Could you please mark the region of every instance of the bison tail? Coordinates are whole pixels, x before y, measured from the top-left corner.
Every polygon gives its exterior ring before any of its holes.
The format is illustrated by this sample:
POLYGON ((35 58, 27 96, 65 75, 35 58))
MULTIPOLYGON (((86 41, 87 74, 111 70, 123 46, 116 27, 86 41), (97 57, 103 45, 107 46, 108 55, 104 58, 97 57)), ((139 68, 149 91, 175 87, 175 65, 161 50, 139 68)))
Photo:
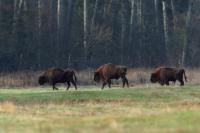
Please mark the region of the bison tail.
POLYGON ((73 73, 73 77, 75 82, 77 82, 77 78, 74 72, 73 73))
POLYGON ((187 81, 187 77, 184 69, 182 69, 184 78, 185 78, 186 83, 187 81))

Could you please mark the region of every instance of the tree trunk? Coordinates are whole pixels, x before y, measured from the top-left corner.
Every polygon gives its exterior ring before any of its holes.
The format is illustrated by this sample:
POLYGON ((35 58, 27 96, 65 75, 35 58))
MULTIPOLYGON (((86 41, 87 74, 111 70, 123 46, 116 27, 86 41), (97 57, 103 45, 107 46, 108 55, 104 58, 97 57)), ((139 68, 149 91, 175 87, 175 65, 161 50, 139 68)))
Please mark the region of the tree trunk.
POLYGON ((138 58, 138 65, 144 65, 144 61, 145 62, 143 58, 143 55, 141 54, 140 53, 143 48, 143 41, 142 43, 143 39, 143 31, 142 16, 142 0, 138 0, 137 16, 138 20, 138 28, 139 26, 138 31, 138 40, 139 48, 138 46, 139 52, 137 52, 138 58))
POLYGON ((83 13, 84 17, 84 37, 83 41, 84 49, 84 60, 85 66, 88 66, 88 58, 87 60, 88 53, 87 38, 88 33, 87 26, 87 0, 82 1, 84 2, 84 6, 83 10, 85 11, 83 11, 84 15, 83 13))
POLYGON ((157 32, 156 30, 157 34, 156 32, 157 37, 158 45, 157 47, 159 56, 161 54, 163 55, 156 58, 159 58, 159 64, 158 62, 159 66, 161 64, 166 65, 164 64, 168 64, 167 52, 166 47, 167 49, 166 44, 167 46, 165 39, 165 28, 164 24, 166 23, 164 19, 164 15, 165 13, 163 11, 163 4, 161 0, 155 0, 155 2, 158 2, 154 5, 157 6, 155 11, 156 11, 156 26, 157 32), (162 52, 161 50, 162 48, 162 52))
POLYGON ((37 44, 38 42, 37 51, 37 65, 38 69, 41 68, 41 27, 42 23, 41 16, 41 0, 38 0, 37 3, 37 11, 38 9, 37 18, 37 27, 38 25, 37 29, 38 35, 37 33, 38 38, 37 36, 38 41, 37 44))
POLYGON ((121 4, 122 5, 121 9, 122 7, 121 16, 121 45, 120 43, 121 47, 120 50, 121 48, 121 56, 120 63, 123 64, 124 62, 124 47, 125 43, 124 45, 125 37, 126 28, 126 24, 125 20, 126 22, 125 17, 125 13, 124 9, 125 11, 124 6, 123 0, 121 4))
POLYGON ((173 30, 175 30, 175 21, 174 17, 176 16, 176 12, 174 2, 174 0, 171 0, 171 8, 173 19, 173 30))
MULTIPOLYGON (((67 66, 69 67, 71 64, 71 54, 74 46, 72 46, 71 41, 71 35, 72 23, 72 19, 74 10, 74 6, 73 2, 75 1, 72 0, 68 0, 68 8, 67 12, 68 10, 67 19, 67 26, 66 24, 67 28, 66 31, 66 35, 67 41, 66 39, 67 44, 66 45, 68 46, 67 49, 64 50, 67 51, 68 51, 68 55, 66 56, 68 56, 67 60, 68 60, 67 66), (69 49, 71 50, 66 50, 68 49, 69 49)), ((65 58, 64 59, 65 61, 65 58)))
POLYGON ((97 15, 96 11, 97 12, 99 0, 96 0, 95 3, 95 5, 93 13, 91 25, 94 26, 96 18, 96 13, 97 15))
MULTIPOLYGON (((158 12, 158 0, 154 0, 155 11, 156 17, 156 26, 158 27, 158 21, 159 17, 158 12)), ((159 28, 157 28, 157 29, 158 29, 159 28)))
POLYGON ((189 31, 191 23, 191 15, 192 11, 193 1, 191 0, 189 2, 189 3, 186 19, 186 30, 185 34, 184 43, 182 54, 182 59, 181 64, 182 66, 186 66, 186 57, 188 52, 187 52, 189 48, 188 49, 189 45, 189 31))
POLYGON ((15 34, 16 30, 17 16, 17 7, 18 1, 16 0, 14 0, 14 11, 13 15, 14 13, 13 18, 13 29, 12 27, 13 31, 13 34, 15 34))
POLYGON ((167 55, 166 54, 168 60, 169 58, 169 52, 168 54, 169 50, 168 51, 169 43, 169 37, 168 24, 167 13, 166 6, 166 2, 164 1, 162 2, 163 6, 162 4, 163 8, 163 20, 164 26, 163 24, 164 28, 164 33, 165 43, 165 47, 167 55))
POLYGON ((177 64, 176 58, 172 58, 176 55, 174 49, 175 51, 174 47, 175 49, 174 45, 175 47, 174 42, 174 29, 175 31, 174 27, 175 29, 174 24, 174 14, 172 5, 173 5, 171 0, 166 0, 165 2, 166 18, 166 23, 168 35, 168 42, 166 46, 167 46, 168 60, 170 62, 167 62, 171 65, 177 64))
POLYGON ((134 14, 134 8, 135 0, 131 0, 131 12, 130 25, 129 39, 129 45, 133 45, 131 44, 132 42, 133 28, 133 24, 134 14))
MULTIPOLYGON (((57 26, 56 35, 57 33, 56 38, 57 51, 60 55, 61 54, 62 57, 62 49, 60 39, 60 34, 61 26, 60 21, 61 23, 61 16, 62 18, 61 13, 61 7, 62 5, 61 4, 62 0, 57 0, 57 26)), ((60 66, 60 59, 59 61, 60 57, 57 53, 58 66, 59 64, 60 66)))
POLYGON ((58 8, 57 3, 57 1, 55 0, 51 0, 51 11, 50 9, 51 13, 50 18, 51 32, 50 36, 52 37, 50 37, 51 41, 51 48, 54 56, 52 57, 53 59, 53 64, 55 67, 59 65, 58 64, 57 56, 59 53, 58 54, 57 41, 57 36, 58 38, 57 31, 58 30, 57 23, 58 23, 57 20, 57 6, 58 8))

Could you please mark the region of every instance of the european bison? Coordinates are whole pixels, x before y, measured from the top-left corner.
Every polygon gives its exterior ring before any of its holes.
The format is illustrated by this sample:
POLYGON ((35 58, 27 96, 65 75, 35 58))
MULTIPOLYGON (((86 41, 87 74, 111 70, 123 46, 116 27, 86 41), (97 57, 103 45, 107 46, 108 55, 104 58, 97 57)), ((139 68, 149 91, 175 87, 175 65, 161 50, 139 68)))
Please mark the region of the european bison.
POLYGON ((169 85, 169 81, 171 81, 175 83, 177 79, 179 81, 181 86, 185 85, 184 84, 183 77, 184 76, 186 82, 187 80, 187 76, 186 78, 185 70, 183 69, 174 68, 166 67, 160 67, 156 69, 151 75, 150 81, 153 83, 156 83, 157 82, 161 84, 162 85, 167 84, 165 85, 169 85))
POLYGON ((67 81, 67 90, 68 90, 70 86, 70 82, 74 85, 76 90, 77 90, 77 86, 76 85, 77 79, 75 74, 73 70, 68 70, 70 69, 64 70, 57 68, 51 68, 47 70, 40 76, 39 75, 39 79, 38 81, 40 85, 42 85, 46 83, 48 83, 53 86, 53 91, 54 89, 57 90, 59 89, 55 87, 56 83, 66 83, 67 81))
POLYGON ((116 65, 109 63, 110 64, 105 64, 101 66, 95 71, 94 76, 94 81, 97 82, 103 81, 101 82, 103 82, 102 86, 102 90, 107 83, 110 89, 111 86, 111 79, 117 79, 121 78, 123 83, 123 87, 124 87, 126 83, 129 88, 129 86, 128 81, 126 77, 127 71, 127 67, 125 66, 116 65))

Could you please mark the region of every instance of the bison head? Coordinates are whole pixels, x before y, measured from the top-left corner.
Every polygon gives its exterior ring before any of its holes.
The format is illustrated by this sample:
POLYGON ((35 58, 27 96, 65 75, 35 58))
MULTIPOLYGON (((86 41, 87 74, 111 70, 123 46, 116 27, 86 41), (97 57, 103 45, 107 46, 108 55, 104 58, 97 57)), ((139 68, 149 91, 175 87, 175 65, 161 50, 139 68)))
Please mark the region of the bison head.
POLYGON ((158 78, 156 74, 154 73, 152 73, 150 79, 150 80, 152 83, 156 83, 158 80, 158 78))
POLYGON ((47 80, 45 76, 40 76, 38 82, 41 86, 42 85, 47 82, 47 80))
POLYGON ((98 72, 94 72, 94 80, 95 82, 99 82, 100 80, 100 73, 98 72))

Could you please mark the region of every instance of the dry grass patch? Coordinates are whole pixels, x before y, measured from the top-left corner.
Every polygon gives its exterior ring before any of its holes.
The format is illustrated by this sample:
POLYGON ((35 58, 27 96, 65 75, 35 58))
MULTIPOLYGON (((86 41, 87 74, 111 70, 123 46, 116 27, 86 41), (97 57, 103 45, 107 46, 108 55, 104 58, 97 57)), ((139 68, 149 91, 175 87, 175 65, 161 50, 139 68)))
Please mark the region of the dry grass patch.
POLYGON ((15 112, 16 108, 16 107, 13 103, 9 102, 2 102, 4 103, 0 103, 0 112, 15 112))
MULTIPOLYGON (((33 87, 38 86, 38 76, 43 72, 41 71, 18 71, 20 72, 4 73, 0 73, 0 87, 8 87, 6 88, 15 87, 33 87)), ((128 77, 130 84, 130 86, 141 85, 141 84, 144 85, 148 86, 151 72, 155 69, 140 68, 134 69, 129 68, 128 71, 127 77, 128 77)), ((93 77, 94 69, 86 69, 88 70, 76 71, 76 73, 78 80, 78 85, 95 85, 97 84, 93 81, 93 77)), ((200 75, 200 69, 196 69, 186 68, 186 73, 189 82, 186 84, 199 85, 200 83, 199 79, 200 75)), ((121 85, 121 80, 113 80, 113 84, 122 86, 121 85)))

